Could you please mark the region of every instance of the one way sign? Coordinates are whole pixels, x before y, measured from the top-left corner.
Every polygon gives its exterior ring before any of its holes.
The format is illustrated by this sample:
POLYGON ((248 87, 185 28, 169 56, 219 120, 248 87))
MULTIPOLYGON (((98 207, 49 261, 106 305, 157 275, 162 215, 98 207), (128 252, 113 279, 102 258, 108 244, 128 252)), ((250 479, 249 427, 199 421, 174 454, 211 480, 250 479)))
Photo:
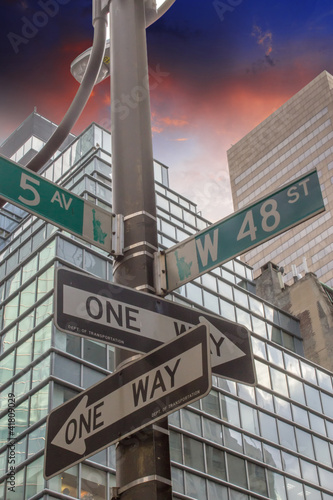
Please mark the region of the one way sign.
POLYGON ((208 326, 210 337, 211 360, 213 374, 249 384, 256 384, 250 336, 247 329, 241 325, 202 311, 180 305, 165 299, 107 282, 89 275, 72 271, 61 267, 56 273, 56 287, 55 324, 61 330, 108 343, 126 349, 146 353, 182 334, 200 323, 208 326))
POLYGON ((45 457, 44 476, 48 479, 119 440, 187 405, 205 396, 211 389, 211 376, 208 332, 204 325, 200 325, 185 334, 158 348, 131 364, 117 371, 54 410, 49 415, 47 422, 47 431, 45 457))

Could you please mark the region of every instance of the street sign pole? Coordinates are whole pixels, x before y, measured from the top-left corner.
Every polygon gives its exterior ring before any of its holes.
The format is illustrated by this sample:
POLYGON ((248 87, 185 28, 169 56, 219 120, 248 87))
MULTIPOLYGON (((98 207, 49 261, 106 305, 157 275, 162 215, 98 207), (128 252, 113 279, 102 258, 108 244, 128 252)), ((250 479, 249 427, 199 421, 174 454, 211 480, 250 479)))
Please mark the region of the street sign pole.
MULTIPOLYGON (((110 77, 111 89, 112 158, 113 210, 124 215, 124 255, 116 259, 114 270, 114 282, 148 292, 154 292, 153 263, 153 255, 157 250, 157 228, 149 94, 149 84, 146 39, 146 7, 149 3, 144 0, 113 0, 110 5, 110 51, 111 71, 110 77)), ((121 500, 147 499, 152 500, 171 500, 172 496, 168 430, 166 419, 120 442, 117 447, 117 462, 116 466, 117 482, 121 500)), ((123 365, 138 354, 116 349, 116 367, 123 365)))

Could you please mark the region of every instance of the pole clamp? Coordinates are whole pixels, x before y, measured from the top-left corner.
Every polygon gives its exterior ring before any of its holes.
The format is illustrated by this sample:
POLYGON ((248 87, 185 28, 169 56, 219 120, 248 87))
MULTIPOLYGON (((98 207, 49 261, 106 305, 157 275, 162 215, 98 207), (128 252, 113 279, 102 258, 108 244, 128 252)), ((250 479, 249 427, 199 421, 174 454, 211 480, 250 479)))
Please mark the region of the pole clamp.
POLYGON ((111 500, 118 500, 120 499, 119 492, 119 488, 115 487, 111 487, 111 500))

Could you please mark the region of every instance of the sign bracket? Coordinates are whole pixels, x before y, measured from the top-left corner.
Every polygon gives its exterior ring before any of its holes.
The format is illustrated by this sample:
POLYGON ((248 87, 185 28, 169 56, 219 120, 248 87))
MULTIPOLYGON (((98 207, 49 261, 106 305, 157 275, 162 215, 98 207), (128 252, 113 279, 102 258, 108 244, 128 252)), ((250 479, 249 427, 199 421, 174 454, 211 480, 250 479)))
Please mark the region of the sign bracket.
POLYGON ((165 296, 167 292, 167 283, 166 264, 165 251, 161 251, 159 252, 154 252, 154 266, 153 264, 154 279, 155 293, 159 296, 165 296))

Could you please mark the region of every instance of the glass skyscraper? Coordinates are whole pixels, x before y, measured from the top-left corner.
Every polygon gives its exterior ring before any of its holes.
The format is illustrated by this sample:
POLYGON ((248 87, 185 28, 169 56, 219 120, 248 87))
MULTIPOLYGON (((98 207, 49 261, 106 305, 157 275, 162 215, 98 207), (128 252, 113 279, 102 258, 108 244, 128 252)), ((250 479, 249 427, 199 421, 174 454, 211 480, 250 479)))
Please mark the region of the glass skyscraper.
MULTIPOLYGON (((258 382, 256 388, 214 376, 212 392, 203 399, 169 416, 171 460, 174 498, 188 500, 246 500, 261 499, 290 500, 333 500, 333 400, 332 373, 304 359, 299 320, 257 297, 250 267, 236 259, 206 274, 172 293, 167 298, 180 304, 203 309, 244 325, 250 330, 258 382)), ((7 205, 1 212, 0 288, 0 498, 5 500, 81 498, 99 500, 110 500, 111 488, 115 486, 115 450, 112 446, 48 481, 42 477, 46 418, 51 410, 112 372, 114 365, 114 350, 112 346, 58 331, 53 323, 54 269, 63 266, 92 274, 112 282, 112 258, 106 253, 31 215, 23 214, 15 218, 15 209, 7 205)), ((110 133, 93 123, 45 168, 42 175, 110 211, 112 185, 110 133)), ((169 187, 168 168, 154 161, 160 249, 166 249, 209 225, 193 203, 169 187)))

